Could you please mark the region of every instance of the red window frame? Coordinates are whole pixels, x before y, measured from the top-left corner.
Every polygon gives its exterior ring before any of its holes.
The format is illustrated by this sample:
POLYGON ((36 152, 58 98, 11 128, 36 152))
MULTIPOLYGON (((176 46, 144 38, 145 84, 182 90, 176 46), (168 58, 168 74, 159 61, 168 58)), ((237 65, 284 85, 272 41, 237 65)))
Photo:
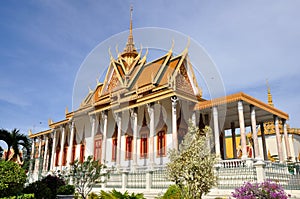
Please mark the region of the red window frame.
POLYGON ((62 166, 66 166, 66 162, 68 149, 68 146, 65 146, 63 150, 63 157, 62 162, 62 166))
POLYGON ((147 158, 148 156, 148 135, 146 133, 142 133, 144 134, 141 134, 140 143, 140 157, 143 158, 147 158))
POLYGON ((80 156, 79 161, 82 162, 84 161, 85 149, 85 144, 82 143, 80 146, 80 156))
POLYGON ((58 166, 59 162, 60 150, 58 147, 55 154, 56 155, 55 160, 55 166, 58 166))
POLYGON ((112 161, 116 161, 117 151, 117 137, 113 137, 112 140, 112 161))
POLYGON ((71 163, 74 163, 76 154, 76 145, 73 145, 72 148, 71 161, 71 163))
POLYGON ((102 152, 102 139, 95 139, 94 144, 94 160, 99 161, 101 162, 102 152))
POLYGON ((165 131, 159 131, 157 134, 157 156, 165 156, 166 154, 166 135, 165 131))
POLYGON ((129 136, 126 136, 126 140, 125 155, 125 159, 128 160, 132 159, 132 149, 133 137, 131 135, 127 135, 129 136))

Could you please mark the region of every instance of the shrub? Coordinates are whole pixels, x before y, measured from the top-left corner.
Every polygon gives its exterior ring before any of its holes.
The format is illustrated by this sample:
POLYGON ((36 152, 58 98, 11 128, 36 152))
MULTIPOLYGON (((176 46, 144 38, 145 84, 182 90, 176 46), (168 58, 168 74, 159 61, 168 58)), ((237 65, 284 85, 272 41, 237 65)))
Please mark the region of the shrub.
POLYGON ((142 193, 134 194, 136 193, 129 194, 126 190, 125 193, 122 193, 113 189, 112 191, 108 192, 106 192, 102 190, 100 194, 100 198, 103 199, 145 199, 143 194, 142 193))
POLYGON ((92 192, 88 195, 88 199, 100 199, 100 198, 96 193, 92 192))
POLYGON ((73 195, 75 192, 75 186, 73 185, 62 185, 64 186, 60 186, 57 191, 57 194, 60 195, 73 195))
POLYGON ((25 187, 23 192, 27 194, 34 193, 35 198, 38 199, 51 199, 52 192, 51 192, 50 188, 48 188, 46 184, 40 181, 37 181, 30 184, 26 187, 25 187))
POLYGON ((162 196, 156 198, 159 199, 182 199, 181 194, 181 192, 178 186, 174 185, 170 185, 172 186, 169 186, 167 190, 162 196))
POLYGON ((55 199, 57 194, 57 189, 62 186, 66 184, 64 180, 61 178, 57 176, 53 175, 49 175, 47 176, 40 181, 44 183, 45 183, 48 188, 50 188, 51 192, 51 199, 55 199))
POLYGON ((255 183, 251 184, 250 182, 243 183, 245 184, 240 187, 235 189, 235 192, 232 192, 232 196, 235 198, 240 199, 254 199, 259 198, 278 199, 287 199, 291 195, 287 195, 284 190, 283 187, 278 184, 274 182, 268 181, 264 181, 266 182, 259 183, 255 183))
POLYGON ((34 194, 21 194, 23 195, 16 196, 12 196, 0 198, 1 199, 34 199, 34 197, 35 199, 34 194))
POLYGON ((26 176, 25 172, 17 163, 9 161, 2 161, 4 160, 0 161, 0 177, 1 175, 0 182, 0 197, 5 197, 20 194, 26 181, 26 176))

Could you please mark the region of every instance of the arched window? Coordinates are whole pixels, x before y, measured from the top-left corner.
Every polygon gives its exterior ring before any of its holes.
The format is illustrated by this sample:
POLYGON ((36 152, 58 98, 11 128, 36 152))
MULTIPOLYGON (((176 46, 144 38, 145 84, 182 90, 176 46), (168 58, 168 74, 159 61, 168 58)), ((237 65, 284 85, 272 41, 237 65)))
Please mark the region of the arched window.
POLYGON ((165 131, 159 131, 157 134, 157 156, 165 156, 166 154, 166 136, 165 131))
POLYGON ((132 147, 133 137, 131 135, 127 135, 126 138, 126 146, 125 159, 128 160, 132 159, 132 147))
POLYGON ((101 161, 102 145, 102 138, 100 137, 96 138, 95 137, 94 146, 94 160, 101 161))

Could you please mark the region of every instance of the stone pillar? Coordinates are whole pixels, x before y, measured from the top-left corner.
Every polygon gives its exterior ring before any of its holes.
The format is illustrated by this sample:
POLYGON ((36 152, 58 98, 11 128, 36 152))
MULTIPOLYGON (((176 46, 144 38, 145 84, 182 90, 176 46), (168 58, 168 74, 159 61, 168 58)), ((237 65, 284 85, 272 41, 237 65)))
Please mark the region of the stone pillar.
POLYGON ((122 189, 125 190, 126 190, 126 189, 128 182, 128 173, 129 172, 125 171, 123 172, 122 173, 122 189))
POLYGON ((60 154, 59 160, 59 164, 60 170, 62 170, 63 156, 64 151, 65 137, 65 126, 63 126, 62 129, 61 139, 60 148, 60 152, 59 156, 60 154))
POLYGON ((253 165, 256 169, 257 182, 264 182, 266 180, 265 169, 264 171, 265 163, 262 161, 260 160, 253 164, 253 165))
POLYGON ((192 116, 192 123, 195 127, 196 125, 196 113, 197 112, 193 111, 192 116))
MULTIPOLYGON (((94 143, 95 145, 94 141, 96 128, 96 115, 90 115, 91 131, 91 141, 90 146, 86 146, 86 148, 90 148, 88 149, 92 152, 91 153, 93 156, 93 158, 95 154, 94 153, 94 143)), ((85 159, 87 159, 88 156, 86 155, 85 159)))
POLYGON ((232 140, 233 157, 235 159, 237 159, 237 154, 236 139, 235 126, 234 122, 231 122, 231 126, 232 140))
POLYGON ((135 170, 137 166, 137 143, 138 129, 137 112, 137 108, 133 109, 131 109, 131 115, 133 118, 133 126, 134 124, 133 131, 133 151, 132 149, 133 153, 133 165, 132 170, 135 170))
POLYGON ((32 141, 31 156, 30 158, 31 162, 30 160, 29 172, 31 172, 32 173, 34 169, 35 161, 35 138, 33 138, 32 141))
POLYGON ((281 139, 279 128, 279 121, 278 116, 275 116, 274 114, 274 119, 275 131, 276 135, 277 149, 280 163, 282 163, 284 161, 282 148, 281 139))
POLYGON ((40 135, 39 139, 39 143, 38 154, 38 161, 36 161, 36 171, 38 174, 38 179, 40 178, 42 170, 42 168, 39 167, 42 167, 41 163, 42 159, 41 154, 42 156, 41 152, 42 154, 42 138, 40 135), (41 173, 40 170, 41 169, 41 173))
POLYGON ((42 139, 40 135, 38 138, 39 147, 38 148, 38 157, 35 162, 35 172, 38 172, 39 168, 39 167, 41 156, 42 139))
POLYGON ((284 119, 282 119, 283 130, 284 132, 284 136, 286 151, 286 155, 288 161, 291 157, 291 152, 289 142, 287 128, 286 120, 284 119))
POLYGON ((54 170, 55 163, 56 153, 56 149, 55 151, 56 147, 56 141, 57 133, 55 129, 53 132, 53 140, 52 151, 51 155, 52 154, 51 158, 50 169, 53 170, 54 170))
POLYGON ((264 131, 264 124, 262 123, 260 123, 261 135, 263 150, 263 157, 266 162, 268 159, 267 153, 266 142, 264 131))
POLYGON ((120 168, 121 152, 121 140, 122 128, 121 124, 122 126, 121 119, 121 113, 118 113, 117 116, 117 123, 118 129, 117 144, 117 155, 116 160, 117 168, 120 168))
POLYGON ((154 119, 155 121, 154 114, 154 105, 152 104, 148 104, 147 106, 150 119, 150 130, 149 147, 149 163, 150 169, 152 169, 154 165, 154 142, 155 130, 155 126, 154 119))
POLYGON ((215 149, 216 157, 219 160, 221 160, 220 142, 219 123, 218 116, 218 111, 216 106, 215 105, 212 109, 213 118, 214 130, 215 149))
POLYGON ((244 120, 243 105, 242 101, 239 101, 238 104, 238 113, 239 117, 240 131, 241 141, 242 155, 242 159, 247 159, 247 153, 246 142, 245 125, 244 120))
POLYGON ((177 126, 177 115, 176 110, 178 98, 176 96, 172 96, 174 97, 171 97, 172 103, 172 138, 173 148, 177 150, 178 150, 178 143, 177 126))
POLYGON ((71 131, 69 145, 67 157, 67 164, 70 168, 70 164, 73 162, 71 162, 72 160, 72 156, 75 155, 71 153, 73 153, 73 145, 74 139, 75 127, 75 123, 76 122, 72 121, 70 127, 71 127, 71 131))
POLYGON ((149 169, 146 173, 146 189, 148 192, 151 188, 152 183, 152 179, 153 171, 149 171, 149 169))
POLYGON ((48 141, 49 143, 48 139, 49 139, 47 135, 45 135, 45 142, 44 155, 43 168, 43 172, 46 173, 48 169, 47 166, 48 168, 47 164, 48 166, 47 162, 48 156, 49 155, 48 152, 48 141))
POLYGON ((259 148, 258 139, 256 128, 256 120, 255 107, 252 105, 250 105, 251 119, 252 131, 252 135, 254 146, 254 151, 255 157, 253 158, 257 159, 261 159, 260 152, 259 148))
POLYGON ((107 128, 108 122, 107 118, 108 116, 108 112, 106 111, 102 112, 101 114, 103 122, 103 130, 102 145, 102 157, 101 155, 102 159, 101 161, 104 165, 106 160, 106 156, 107 140, 107 128))

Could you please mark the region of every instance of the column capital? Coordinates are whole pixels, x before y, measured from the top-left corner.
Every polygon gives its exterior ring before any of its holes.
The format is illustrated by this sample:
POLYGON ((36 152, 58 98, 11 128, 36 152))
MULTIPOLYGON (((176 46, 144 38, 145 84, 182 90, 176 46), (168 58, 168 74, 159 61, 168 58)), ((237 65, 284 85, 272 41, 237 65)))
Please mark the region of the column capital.
POLYGON ((130 114, 130 116, 133 118, 137 117, 137 108, 131 108, 130 110, 129 108, 130 114))
POLYGON ((279 119, 277 115, 273 115, 274 120, 274 124, 277 125, 279 124, 279 119))
POLYGON ((108 115, 108 111, 106 110, 105 110, 101 112, 101 116, 103 120, 106 119, 107 119, 108 115))
POLYGON ((238 102, 238 110, 243 110, 243 102, 244 101, 240 100, 238 102))
POLYGON ((150 115, 154 113, 154 103, 151 103, 147 104, 148 115, 149 114, 150 115))
POLYGON ((115 116, 117 122, 121 120, 121 117, 122 113, 120 112, 116 112, 118 113, 114 113, 114 117, 115 116))
POLYGON ((171 97, 172 105, 175 106, 176 106, 178 99, 178 97, 177 96, 173 96, 171 97))

